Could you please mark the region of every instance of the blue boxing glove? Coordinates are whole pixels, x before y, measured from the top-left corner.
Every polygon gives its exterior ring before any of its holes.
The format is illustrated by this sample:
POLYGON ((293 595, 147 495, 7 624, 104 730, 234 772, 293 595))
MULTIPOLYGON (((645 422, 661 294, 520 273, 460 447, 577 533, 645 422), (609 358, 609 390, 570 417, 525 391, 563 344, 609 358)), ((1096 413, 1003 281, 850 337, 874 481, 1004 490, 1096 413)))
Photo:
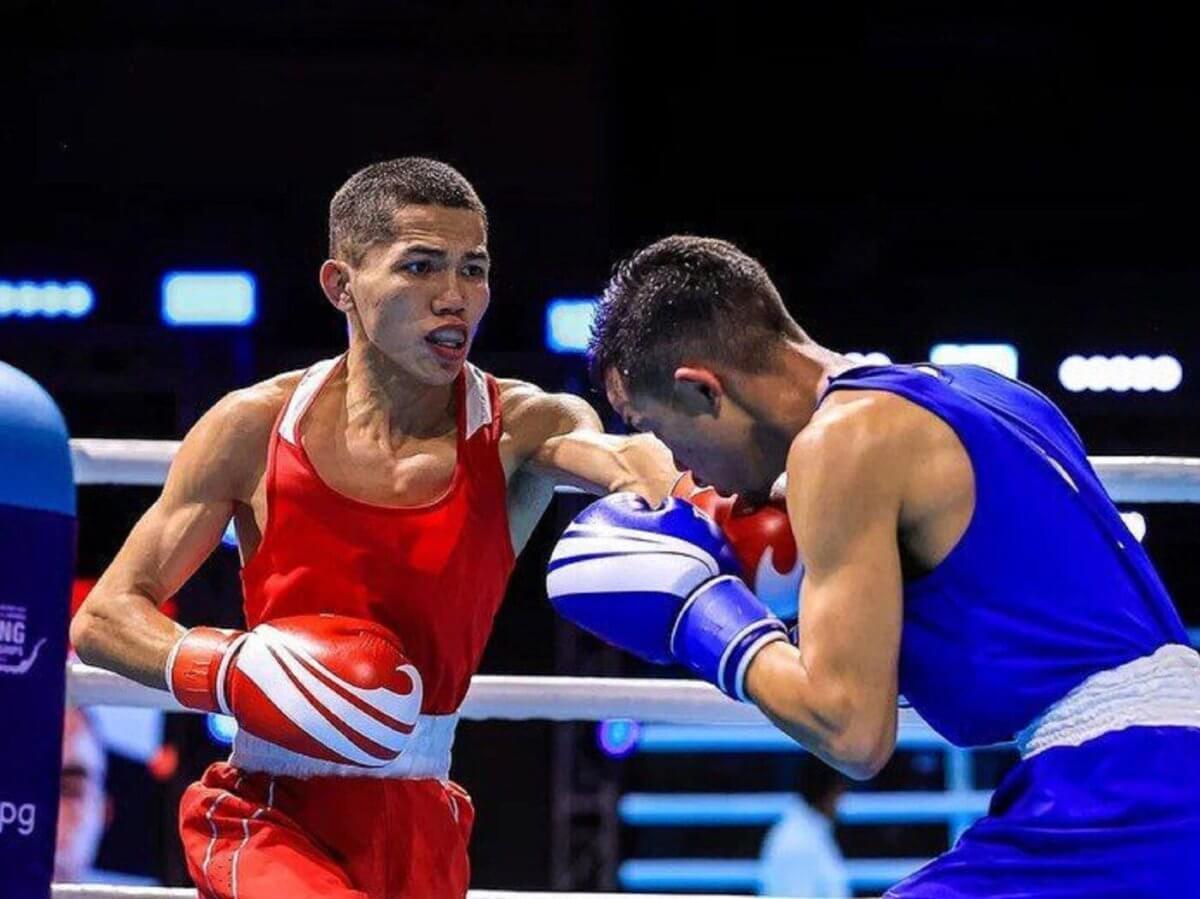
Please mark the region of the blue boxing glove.
POLYGON ((616 493, 598 500, 578 515, 557 544, 549 565, 546 588, 558 613, 602 639, 653 663, 679 662, 736 699, 744 700, 743 681, 751 659, 768 643, 787 638, 786 626, 745 586, 737 558, 719 526, 691 504, 674 498, 655 509, 633 493, 616 493))

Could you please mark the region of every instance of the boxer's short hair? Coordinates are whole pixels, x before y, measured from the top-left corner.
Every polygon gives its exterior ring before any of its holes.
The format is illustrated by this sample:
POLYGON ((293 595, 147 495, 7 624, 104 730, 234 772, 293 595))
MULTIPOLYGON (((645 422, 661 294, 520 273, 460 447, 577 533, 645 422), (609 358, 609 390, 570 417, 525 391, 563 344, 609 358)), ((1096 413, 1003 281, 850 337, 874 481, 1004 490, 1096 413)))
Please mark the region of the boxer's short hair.
POLYGON ((474 188, 461 173, 447 164, 427 158, 407 157, 375 163, 355 173, 336 192, 330 204, 329 223, 329 252, 331 257, 357 264, 372 244, 394 238, 394 214, 400 207, 412 205, 431 205, 476 211, 487 227, 487 213, 474 188))
POLYGON ((681 235, 667 237, 639 251, 617 265, 597 308, 589 347, 589 369, 593 382, 602 389, 609 371, 618 371, 627 390, 662 399, 670 395, 674 372, 681 364, 715 362, 750 372, 764 371, 770 363, 769 342, 784 337, 803 340, 808 338, 791 317, 763 265, 731 243, 715 239, 681 235))

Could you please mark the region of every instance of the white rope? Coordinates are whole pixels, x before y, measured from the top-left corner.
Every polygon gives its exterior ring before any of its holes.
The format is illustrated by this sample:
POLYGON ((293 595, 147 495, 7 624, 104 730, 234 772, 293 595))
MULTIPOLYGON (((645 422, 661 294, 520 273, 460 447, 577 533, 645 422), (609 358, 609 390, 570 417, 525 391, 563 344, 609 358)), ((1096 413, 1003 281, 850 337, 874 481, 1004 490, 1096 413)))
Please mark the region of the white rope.
MULTIPOLYGON (((462 717, 473 720, 507 720, 600 721, 624 717, 643 722, 683 724, 764 725, 768 719, 753 705, 735 702, 710 685, 698 681, 665 679, 509 676, 474 676, 461 710, 462 717)), ((186 711, 166 691, 145 687, 109 671, 73 662, 68 675, 68 701, 77 706, 111 705, 186 711)), ((910 709, 900 709, 900 731, 926 733, 929 727, 910 709)))
MULTIPOLYGON (((1103 456, 1090 459, 1110 494, 1116 502, 1200 502, 1200 458, 1153 456, 1103 456)), ((180 443, 175 441, 91 439, 72 439, 71 448, 76 484, 161 485, 180 443)))
POLYGON ((1113 500, 1117 502, 1172 502, 1193 503, 1200 502, 1200 458, 1157 456, 1103 456, 1089 459, 1113 500))
MULTIPOLYGON (((75 885, 55 884, 52 888, 52 899, 196 899, 198 893, 191 889, 147 887, 125 887, 96 884, 92 885, 84 884, 75 885)), ((534 892, 490 890, 473 890, 468 893, 468 899, 640 899, 660 899, 655 894, 534 892)), ((673 899, 728 899, 728 896, 691 894, 693 895, 673 895, 673 899)))
POLYGON ((179 441, 144 440, 72 439, 70 445, 75 480, 77 484, 162 485, 170 464, 180 445, 179 441))
MULTIPOLYGON (((97 884, 53 884, 51 892, 53 899, 196 899, 197 893, 192 889, 145 887, 126 887, 97 884)), ((470 899, 480 899, 474 896, 470 899)))

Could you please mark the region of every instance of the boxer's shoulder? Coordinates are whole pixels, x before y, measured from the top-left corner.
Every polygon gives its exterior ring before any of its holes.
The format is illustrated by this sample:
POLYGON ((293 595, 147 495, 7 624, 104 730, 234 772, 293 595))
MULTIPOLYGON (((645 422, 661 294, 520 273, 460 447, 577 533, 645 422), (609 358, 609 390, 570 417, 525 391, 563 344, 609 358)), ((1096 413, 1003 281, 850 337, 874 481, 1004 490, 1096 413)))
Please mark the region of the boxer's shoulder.
POLYGON ((810 503, 822 508, 844 501, 845 491, 864 499, 869 494, 902 493, 914 463, 919 459, 925 425, 919 408, 893 394, 881 391, 855 391, 831 395, 794 439, 789 449, 787 464, 789 509, 810 503))
POLYGON ((190 469, 200 476, 205 470, 234 486, 237 497, 252 490, 256 476, 264 467, 272 429, 303 372, 288 372, 226 394, 207 411, 190 431, 176 461, 176 467, 190 469))
POLYGON ((537 385, 519 379, 495 377, 501 404, 503 411, 510 412, 531 402, 536 402, 539 396, 544 396, 545 392, 537 385))
POLYGON ((789 509, 822 509, 823 514, 811 520, 829 520, 829 509, 849 510, 871 508, 898 512, 900 527, 921 545, 914 548, 919 558, 939 556, 937 547, 927 552, 922 541, 931 535, 938 546, 945 542, 940 533, 960 534, 974 504, 973 472, 969 456, 952 428, 934 413, 890 391, 852 391, 833 393, 791 444, 787 464, 789 509), (855 496, 856 503, 846 504, 846 495, 855 496))
POLYGON ((209 414, 228 430, 226 436, 237 441, 251 441, 268 437, 273 426, 302 376, 303 371, 293 371, 280 374, 260 382, 229 392, 215 404, 209 414))
POLYGON ((804 466, 819 462, 833 462, 879 451, 894 452, 919 441, 930 414, 896 394, 884 391, 856 390, 834 392, 822 403, 809 422, 794 438, 789 453, 789 469, 793 463, 804 466))

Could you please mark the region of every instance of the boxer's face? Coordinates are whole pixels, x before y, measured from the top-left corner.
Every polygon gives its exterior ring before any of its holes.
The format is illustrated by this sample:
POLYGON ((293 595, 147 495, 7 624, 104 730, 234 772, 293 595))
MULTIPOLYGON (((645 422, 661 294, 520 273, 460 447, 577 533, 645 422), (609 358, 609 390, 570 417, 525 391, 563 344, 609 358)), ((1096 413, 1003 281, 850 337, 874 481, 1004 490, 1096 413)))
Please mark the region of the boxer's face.
POLYGON ((779 460, 768 458, 764 448, 770 444, 762 439, 754 419, 727 395, 714 396, 694 384, 678 385, 671 402, 628 392, 616 372, 609 372, 606 378, 606 393, 613 407, 631 429, 655 434, 673 453, 678 468, 692 471, 699 485, 711 485, 724 495, 736 494, 755 505, 765 502, 775 480, 783 469, 779 460))
POLYGON ((348 288, 356 315, 366 336, 375 347, 418 382, 433 386, 452 383, 461 369, 489 301, 489 261, 483 217, 474 211, 436 206, 404 206, 394 214, 393 240, 371 245, 358 265, 349 268, 348 288))

